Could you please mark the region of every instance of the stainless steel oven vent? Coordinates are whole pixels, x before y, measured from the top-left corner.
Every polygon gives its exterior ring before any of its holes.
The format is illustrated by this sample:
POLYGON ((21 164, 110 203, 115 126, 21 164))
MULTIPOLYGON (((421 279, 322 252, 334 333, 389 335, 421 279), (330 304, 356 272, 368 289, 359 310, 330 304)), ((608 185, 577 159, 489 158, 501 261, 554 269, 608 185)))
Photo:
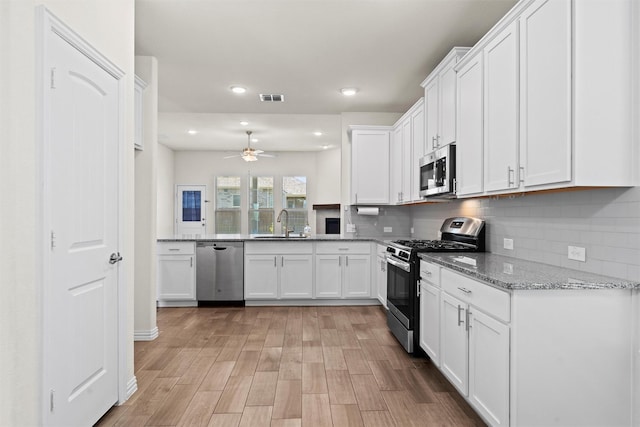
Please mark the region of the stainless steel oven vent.
POLYGON ((284 95, 282 94, 260 94, 259 96, 261 101, 264 102, 284 102, 284 95))

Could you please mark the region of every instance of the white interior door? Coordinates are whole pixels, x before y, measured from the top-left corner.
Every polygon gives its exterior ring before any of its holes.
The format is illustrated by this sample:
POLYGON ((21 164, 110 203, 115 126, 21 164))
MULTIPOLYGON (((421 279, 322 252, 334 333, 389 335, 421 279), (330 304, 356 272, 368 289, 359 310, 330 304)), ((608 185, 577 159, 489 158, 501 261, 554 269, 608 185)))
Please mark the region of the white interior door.
POLYGON ((60 426, 93 425, 118 399, 118 316, 119 220, 120 216, 119 191, 120 99, 119 80, 52 30, 45 35, 45 70, 50 71, 50 80, 44 90, 44 207, 45 223, 51 227, 44 230, 50 243, 45 259, 44 324, 44 424, 60 426))
POLYGON ((206 234, 206 211, 205 207, 206 185, 178 185, 176 193, 176 234, 206 234))

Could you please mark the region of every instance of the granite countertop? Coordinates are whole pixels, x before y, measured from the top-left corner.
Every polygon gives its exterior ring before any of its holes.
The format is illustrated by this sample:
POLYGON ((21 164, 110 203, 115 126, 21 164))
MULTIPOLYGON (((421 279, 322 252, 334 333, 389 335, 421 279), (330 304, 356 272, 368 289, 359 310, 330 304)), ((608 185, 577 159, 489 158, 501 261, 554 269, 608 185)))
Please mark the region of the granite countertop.
POLYGON ((488 253, 420 253, 420 258, 426 261, 446 267, 505 290, 539 290, 562 289, 640 289, 640 282, 629 281, 536 262, 529 261, 488 253))
POLYGON ((306 238, 294 237, 290 238, 272 237, 268 237, 271 235, 257 235, 262 237, 256 238, 256 235, 237 234, 184 234, 161 237, 156 240, 159 242, 183 242, 206 241, 248 241, 255 242, 264 241, 293 242, 316 241, 349 241, 353 242, 362 241, 375 242, 381 244, 387 244, 391 239, 386 239, 366 237, 358 237, 348 236, 342 237, 337 234, 324 234, 312 235, 306 238))

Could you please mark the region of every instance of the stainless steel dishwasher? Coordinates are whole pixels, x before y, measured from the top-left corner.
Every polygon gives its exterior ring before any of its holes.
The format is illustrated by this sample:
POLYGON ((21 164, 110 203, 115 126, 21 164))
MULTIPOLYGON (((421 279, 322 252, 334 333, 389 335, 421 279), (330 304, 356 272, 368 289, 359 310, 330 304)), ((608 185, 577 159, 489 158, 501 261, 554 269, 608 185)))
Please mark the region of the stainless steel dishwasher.
POLYGON ((196 249, 196 294, 199 305, 208 305, 212 303, 242 303, 244 296, 244 269, 243 265, 244 259, 244 243, 236 241, 217 241, 213 242, 197 242, 196 249))

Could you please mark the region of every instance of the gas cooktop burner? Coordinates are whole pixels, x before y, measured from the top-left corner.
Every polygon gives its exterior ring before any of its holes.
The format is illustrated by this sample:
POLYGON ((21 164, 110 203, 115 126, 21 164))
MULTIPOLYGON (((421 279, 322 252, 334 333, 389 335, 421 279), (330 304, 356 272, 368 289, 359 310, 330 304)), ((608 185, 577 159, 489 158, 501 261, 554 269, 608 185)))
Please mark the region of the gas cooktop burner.
POLYGON ((458 242, 443 240, 399 240, 392 242, 402 246, 403 246, 417 252, 430 251, 472 251, 477 250, 477 246, 475 245, 458 242))

